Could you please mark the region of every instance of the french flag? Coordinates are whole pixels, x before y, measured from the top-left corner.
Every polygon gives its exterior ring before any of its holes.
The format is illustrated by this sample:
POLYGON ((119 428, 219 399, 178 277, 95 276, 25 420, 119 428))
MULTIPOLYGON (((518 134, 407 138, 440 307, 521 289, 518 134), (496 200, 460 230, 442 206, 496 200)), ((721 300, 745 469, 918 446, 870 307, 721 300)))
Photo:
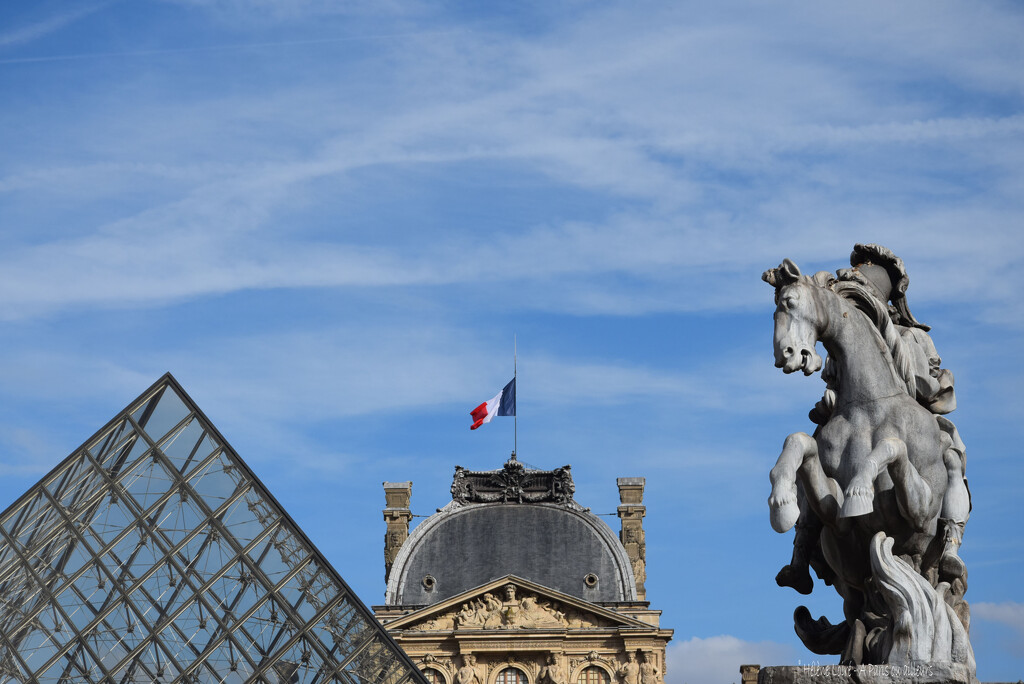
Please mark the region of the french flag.
POLYGON ((491 421, 494 416, 516 416, 516 381, 514 377, 496 396, 474 408, 471 412, 471 416, 474 421, 470 429, 474 430, 482 425, 491 421))

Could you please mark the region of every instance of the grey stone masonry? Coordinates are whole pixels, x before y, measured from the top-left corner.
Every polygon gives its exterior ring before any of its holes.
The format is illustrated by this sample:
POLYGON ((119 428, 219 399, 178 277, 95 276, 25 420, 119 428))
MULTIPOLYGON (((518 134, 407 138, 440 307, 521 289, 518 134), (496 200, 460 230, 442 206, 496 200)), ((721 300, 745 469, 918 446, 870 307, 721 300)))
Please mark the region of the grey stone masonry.
POLYGON ((387 525, 385 536, 385 583, 389 577, 392 566, 400 548, 407 538, 409 533, 409 527, 412 516, 410 508, 412 481, 404 482, 384 482, 383 487, 385 492, 386 506, 383 510, 384 519, 387 525))
POLYGON ((645 588, 646 566, 645 551, 646 547, 643 520, 647 510, 643 503, 643 495, 645 484, 645 477, 624 477, 617 480, 621 504, 617 510, 621 523, 620 539, 629 557, 635 579, 638 600, 645 600, 646 596, 645 588))

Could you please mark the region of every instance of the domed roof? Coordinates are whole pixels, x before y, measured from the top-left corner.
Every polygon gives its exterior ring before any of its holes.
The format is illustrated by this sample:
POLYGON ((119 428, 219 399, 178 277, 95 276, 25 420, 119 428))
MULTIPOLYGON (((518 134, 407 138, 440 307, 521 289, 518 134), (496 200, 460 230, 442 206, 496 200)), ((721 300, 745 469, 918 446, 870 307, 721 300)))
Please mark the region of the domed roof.
POLYGON ((574 488, 568 466, 551 471, 528 470, 512 457, 501 470, 472 472, 457 466, 452 489, 453 501, 417 526, 398 552, 389 578, 386 597, 387 605, 430 605, 500 577, 511 574, 592 602, 636 601, 636 583, 626 551, 607 524, 572 499, 574 488))

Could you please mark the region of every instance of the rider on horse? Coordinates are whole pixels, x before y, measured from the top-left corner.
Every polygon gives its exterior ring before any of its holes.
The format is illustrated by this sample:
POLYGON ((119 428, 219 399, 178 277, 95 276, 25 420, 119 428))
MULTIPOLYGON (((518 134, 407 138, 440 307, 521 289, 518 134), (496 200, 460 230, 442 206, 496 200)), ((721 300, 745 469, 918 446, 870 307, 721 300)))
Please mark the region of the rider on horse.
MULTIPOLYGON (((924 407, 934 414, 944 435, 944 460, 947 466, 948 484, 940 516, 944 531, 944 546, 939 566, 940 576, 951 583, 958 579, 965 585, 966 569, 957 552, 970 510, 970 498, 965 477, 965 448, 953 423, 943 416, 956 408, 953 373, 940 367, 941 360, 927 331, 929 327, 918 322, 910 312, 906 299, 909 279, 902 260, 885 247, 873 244, 856 244, 851 255, 851 268, 838 270, 836 280, 858 282, 888 309, 889 317, 896 326, 908 355, 914 390, 911 394, 924 407)), ((827 582, 831 573, 821 558, 817 544, 822 522, 803 505, 796 529, 792 561, 777 574, 776 581, 781 586, 789 586, 804 594, 809 594, 813 586, 808 569, 809 563, 827 582)), ((840 379, 832 359, 827 357, 821 375, 827 387, 823 396, 809 414, 810 419, 821 427, 831 416, 840 379)))

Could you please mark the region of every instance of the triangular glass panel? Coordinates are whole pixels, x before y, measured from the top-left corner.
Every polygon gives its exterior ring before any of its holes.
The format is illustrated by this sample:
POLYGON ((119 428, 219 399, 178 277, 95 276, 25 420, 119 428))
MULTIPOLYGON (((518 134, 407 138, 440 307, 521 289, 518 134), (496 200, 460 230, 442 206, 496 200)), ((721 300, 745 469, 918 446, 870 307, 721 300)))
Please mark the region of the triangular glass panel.
POLYGON ((422 675, 172 377, 168 373, 0 515, 0 682, 153 682, 427 684, 422 675))

